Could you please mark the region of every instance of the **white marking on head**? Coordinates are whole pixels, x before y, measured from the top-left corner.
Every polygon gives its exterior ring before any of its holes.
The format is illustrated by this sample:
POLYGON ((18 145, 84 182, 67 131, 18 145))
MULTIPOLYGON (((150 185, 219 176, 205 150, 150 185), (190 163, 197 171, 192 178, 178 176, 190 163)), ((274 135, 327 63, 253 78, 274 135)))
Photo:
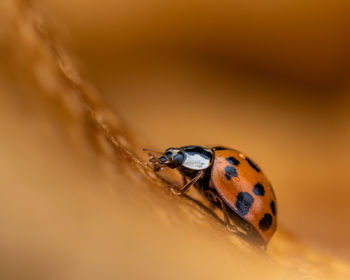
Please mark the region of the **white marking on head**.
POLYGON ((199 154, 191 154, 185 153, 185 159, 181 166, 194 170, 202 170, 208 168, 210 165, 210 159, 204 157, 199 154))

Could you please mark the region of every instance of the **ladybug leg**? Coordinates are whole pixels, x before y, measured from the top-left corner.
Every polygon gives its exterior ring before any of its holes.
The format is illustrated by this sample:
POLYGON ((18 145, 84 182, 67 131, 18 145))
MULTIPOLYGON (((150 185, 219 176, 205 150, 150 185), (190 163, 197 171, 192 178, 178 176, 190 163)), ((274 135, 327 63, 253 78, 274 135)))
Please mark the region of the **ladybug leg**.
MULTIPOLYGON (((180 188, 174 186, 170 186, 170 190, 175 194, 177 195, 181 195, 185 193, 188 189, 200 179, 203 177, 204 173, 202 170, 198 172, 194 178, 193 178, 182 187, 180 188)), ((186 181, 185 177, 184 180, 185 181, 186 181)))
POLYGON ((231 224, 227 207, 223 200, 215 193, 211 191, 206 191, 205 193, 209 200, 213 201, 214 202, 219 202, 224 216, 224 222, 226 226, 229 231, 235 233, 239 233, 237 226, 231 224))
POLYGON ((187 183, 187 179, 184 175, 183 177, 183 185, 185 186, 187 183))
POLYGON ((217 197, 217 199, 219 202, 224 215, 224 221, 228 230, 231 232, 238 233, 239 231, 237 227, 237 226, 231 224, 229 217, 229 216, 226 204, 225 204, 221 198, 217 197))

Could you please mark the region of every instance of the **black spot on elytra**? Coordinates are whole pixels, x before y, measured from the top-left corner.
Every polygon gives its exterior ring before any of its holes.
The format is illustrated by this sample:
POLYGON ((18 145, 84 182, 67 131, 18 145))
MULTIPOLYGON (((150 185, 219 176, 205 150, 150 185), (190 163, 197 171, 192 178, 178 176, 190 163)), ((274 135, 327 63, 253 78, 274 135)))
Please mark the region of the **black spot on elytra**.
POLYGON ((225 176, 228 181, 229 179, 230 181, 231 177, 236 177, 238 176, 236 168, 232 166, 226 166, 225 169, 225 176))
POLYGON ((261 171, 257 164, 249 158, 247 156, 246 159, 252 168, 254 169, 258 172, 260 172, 261 171))
POLYGON ((269 214, 265 214, 263 218, 261 219, 259 223, 259 227, 262 231, 266 231, 267 230, 271 227, 272 223, 272 216, 269 214))
POLYGON ((239 165, 240 161, 235 158, 231 156, 229 157, 227 157, 226 160, 227 161, 231 164, 236 166, 239 165))
POLYGON ((265 190, 262 184, 261 183, 257 183, 254 187, 253 191, 255 195, 260 196, 264 196, 265 192, 265 190))
POLYGON ((270 206, 271 210, 274 216, 276 213, 275 202, 273 201, 271 201, 270 206))
POLYGON ((240 192, 237 197, 236 206, 237 209, 241 216, 245 216, 249 211, 252 204, 253 204, 254 200, 253 196, 246 192, 240 192))

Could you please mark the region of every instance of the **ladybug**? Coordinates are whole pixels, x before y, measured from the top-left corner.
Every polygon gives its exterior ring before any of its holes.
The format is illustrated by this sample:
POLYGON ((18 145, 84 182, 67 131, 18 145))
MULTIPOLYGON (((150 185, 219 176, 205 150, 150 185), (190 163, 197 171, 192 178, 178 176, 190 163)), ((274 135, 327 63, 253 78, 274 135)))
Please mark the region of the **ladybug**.
POLYGON ((155 171, 165 168, 177 169, 183 177, 184 181, 184 185, 180 188, 173 185, 168 186, 177 195, 183 194, 192 186, 196 187, 210 202, 221 209, 224 217, 224 222, 229 231, 233 232, 241 236, 258 245, 266 247, 276 229, 277 212, 276 205, 276 198, 271 185, 259 166, 252 160, 242 153, 236 150, 224 147, 185 146, 177 148, 169 148, 163 153, 156 152, 146 149, 143 150, 160 154, 159 158, 149 152, 151 162, 155 171))

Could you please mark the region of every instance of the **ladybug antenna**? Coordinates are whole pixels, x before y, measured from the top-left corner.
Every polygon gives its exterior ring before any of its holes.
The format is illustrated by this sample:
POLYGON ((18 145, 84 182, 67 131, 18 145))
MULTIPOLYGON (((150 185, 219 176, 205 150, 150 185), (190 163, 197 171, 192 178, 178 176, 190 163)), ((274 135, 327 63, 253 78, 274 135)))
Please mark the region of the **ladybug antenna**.
POLYGON ((145 148, 141 149, 144 151, 146 151, 159 154, 164 154, 161 152, 155 151, 145 148))

